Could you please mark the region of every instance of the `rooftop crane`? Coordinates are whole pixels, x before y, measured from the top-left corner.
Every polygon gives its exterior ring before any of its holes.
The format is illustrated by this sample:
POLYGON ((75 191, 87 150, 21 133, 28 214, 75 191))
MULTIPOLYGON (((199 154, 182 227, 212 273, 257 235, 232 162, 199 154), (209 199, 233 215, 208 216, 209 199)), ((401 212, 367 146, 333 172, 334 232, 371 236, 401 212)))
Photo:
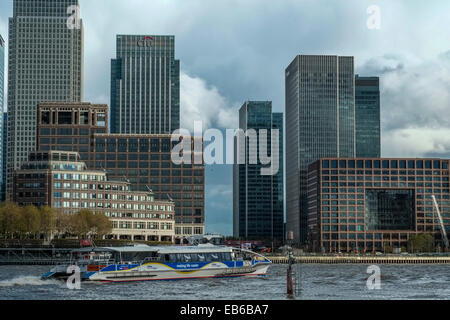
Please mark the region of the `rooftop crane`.
POLYGON ((433 201, 436 209, 440 224, 442 237, 446 248, 449 249, 449 242, 446 231, 443 221, 436 198, 433 194, 432 196, 433 201))

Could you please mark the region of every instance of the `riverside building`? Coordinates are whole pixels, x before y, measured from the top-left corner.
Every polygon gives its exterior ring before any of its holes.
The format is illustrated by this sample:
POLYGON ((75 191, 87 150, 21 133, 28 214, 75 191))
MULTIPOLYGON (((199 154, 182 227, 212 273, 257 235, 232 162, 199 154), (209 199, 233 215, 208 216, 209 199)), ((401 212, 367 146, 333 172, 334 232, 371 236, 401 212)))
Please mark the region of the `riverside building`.
POLYGON ((113 226, 112 234, 108 238, 131 240, 174 242, 175 237, 174 230, 175 221, 174 203, 170 201, 158 201, 150 191, 144 192, 131 191, 129 182, 108 180, 105 171, 96 171, 87 169, 86 164, 80 160, 79 154, 75 152, 57 151, 50 151, 46 152, 30 152, 29 161, 22 164, 20 169, 16 170, 14 176, 14 201, 21 206, 31 205, 40 206, 49 206, 58 210, 65 214, 74 214, 84 209, 103 213, 110 219, 113 226))
POLYGON ((37 144, 40 151, 60 150, 78 152, 90 170, 105 171, 109 179, 129 181, 131 191, 144 192, 153 191, 155 199, 163 201, 173 200, 175 204, 175 233, 177 242, 188 236, 205 234, 205 176, 203 164, 184 164, 178 165, 173 163, 171 157, 172 146, 171 135, 147 134, 107 134, 108 118, 107 106, 78 103, 40 103, 38 113, 38 139, 37 144))
POLYGON ((247 101, 241 108, 239 112, 239 128, 246 132, 254 129, 256 141, 255 145, 251 145, 250 138, 241 141, 236 137, 235 142, 235 150, 245 149, 245 164, 235 164, 233 180, 233 226, 235 238, 256 239, 264 239, 283 243, 284 237, 284 192, 283 183, 284 179, 283 154, 283 113, 272 113, 272 101, 247 101), (272 140, 271 136, 272 130, 279 130, 278 153, 278 159, 273 159, 277 164, 271 163, 280 169, 273 175, 262 175, 261 169, 268 166, 261 164, 261 159, 254 164, 251 163, 250 151, 257 152, 262 149, 260 135, 260 130, 267 130, 267 143, 265 148, 270 154, 272 146, 272 140))
POLYGON ((180 61, 175 59, 175 36, 139 35, 117 35, 116 42, 116 58, 111 61, 111 133, 136 134, 169 134, 180 128, 180 61))
POLYGON ((430 233, 435 235, 436 243, 443 247, 438 218, 433 205, 432 194, 437 199, 447 232, 450 232, 450 213, 449 160, 439 159, 401 159, 397 158, 385 159, 373 158, 369 159, 357 158, 348 159, 336 158, 324 158, 311 164, 308 171, 308 227, 310 243, 314 250, 327 252, 382 251, 388 246, 392 248, 407 248, 409 239, 415 234, 430 233))
POLYGON ((355 84, 356 118, 356 157, 361 158, 381 158, 381 124, 380 89, 380 81, 378 77, 361 77, 356 74, 355 84))
POLYGON ((83 101, 83 20, 78 20, 74 28, 69 28, 68 23, 71 19, 67 9, 80 5, 78 0, 13 0, 13 16, 9 21, 9 49, 8 104, 7 166, 6 189, 6 198, 9 199, 13 188, 12 179, 14 170, 19 168, 21 162, 27 161, 28 153, 36 150, 36 119, 38 103, 45 101, 83 101))
POLYGON ((297 243, 303 244, 307 242, 307 216, 307 177, 308 165, 324 157, 355 157, 355 88, 354 57, 327 56, 323 55, 298 55, 286 69, 286 197, 287 233, 297 243))

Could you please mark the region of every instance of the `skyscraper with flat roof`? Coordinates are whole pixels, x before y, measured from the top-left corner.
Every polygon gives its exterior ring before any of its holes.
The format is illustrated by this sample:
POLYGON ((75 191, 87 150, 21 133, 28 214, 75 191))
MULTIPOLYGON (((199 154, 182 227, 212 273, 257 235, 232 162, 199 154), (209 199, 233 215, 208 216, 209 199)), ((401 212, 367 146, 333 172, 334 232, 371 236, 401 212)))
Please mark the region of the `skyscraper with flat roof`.
POLYGON ((1 112, 0 127, 0 163, 2 168, 0 171, 0 200, 4 201, 4 174, 3 170, 5 158, 4 149, 4 139, 6 139, 6 135, 4 133, 5 124, 3 115, 4 109, 4 79, 5 57, 5 42, 2 36, 0 34, 0 108, 1 112))
POLYGON ((381 132, 380 99, 380 83, 378 77, 362 77, 356 75, 355 83, 356 115, 356 156, 362 158, 374 158, 381 157, 381 132))
POLYGON ((280 242, 284 241, 284 190, 283 186, 284 178, 283 155, 283 113, 272 113, 272 102, 264 101, 247 101, 239 111, 239 128, 248 133, 253 129, 257 140, 245 139, 245 144, 239 145, 239 139, 235 139, 235 150, 245 148, 245 164, 236 163, 234 167, 233 188, 233 222, 234 236, 238 238, 275 240, 280 242), (272 142, 271 132, 274 128, 279 131, 278 150, 279 158, 272 157, 272 166, 280 169, 273 175, 263 175, 261 169, 268 166, 263 165, 259 155, 257 163, 252 163, 250 151, 259 152, 264 149, 260 141, 261 134, 260 130, 267 130, 267 143, 265 149, 270 154, 272 142), (257 142, 253 146, 252 142, 257 142))
POLYGON ((307 243, 307 173, 308 165, 322 157, 355 157, 355 91, 354 58, 325 55, 298 55, 286 70, 286 153, 287 227, 288 239, 292 236, 295 243, 307 243))
POLYGON ((175 36, 118 35, 116 41, 116 58, 111 61, 111 133, 134 134, 169 134, 180 127, 180 63, 175 58, 175 36))
POLYGON ((28 153, 36 149, 36 127, 37 107, 39 102, 52 101, 77 102, 83 100, 83 25, 81 19, 71 24, 74 10, 79 4, 79 0, 13 0, 13 16, 9 21, 9 40, 8 115, 8 159, 7 164, 6 197, 10 200, 12 189, 12 172, 19 167, 21 162, 27 161, 28 153))

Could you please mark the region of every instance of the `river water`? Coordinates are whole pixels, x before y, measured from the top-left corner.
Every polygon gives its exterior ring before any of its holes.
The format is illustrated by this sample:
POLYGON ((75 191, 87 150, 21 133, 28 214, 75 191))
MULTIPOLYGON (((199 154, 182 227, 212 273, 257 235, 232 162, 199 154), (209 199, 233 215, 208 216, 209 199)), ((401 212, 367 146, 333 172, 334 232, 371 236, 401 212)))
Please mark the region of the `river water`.
MULTIPOLYGON (((110 284, 82 283, 81 290, 68 290, 65 283, 54 280, 48 281, 41 281, 39 277, 47 271, 50 267, 32 266, 0 266, 0 300, 165 300, 280 300, 289 299, 286 295, 286 265, 272 265, 266 278, 254 278, 214 279, 110 284)), ((441 299, 450 300, 450 267, 446 265, 380 265, 381 275, 381 290, 371 290, 367 289, 367 281, 371 274, 367 272, 368 265, 301 265, 295 267, 298 283, 296 300, 370 300, 391 299, 404 300, 441 299)))

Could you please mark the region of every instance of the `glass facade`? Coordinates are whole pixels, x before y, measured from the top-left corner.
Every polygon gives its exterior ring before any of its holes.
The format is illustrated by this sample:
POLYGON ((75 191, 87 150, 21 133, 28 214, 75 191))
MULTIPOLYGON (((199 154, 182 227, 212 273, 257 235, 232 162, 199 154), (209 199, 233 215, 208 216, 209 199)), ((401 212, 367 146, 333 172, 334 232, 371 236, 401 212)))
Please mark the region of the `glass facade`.
POLYGON ((381 142, 380 95, 379 78, 375 77, 359 77, 357 74, 355 82, 356 116, 356 156, 360 158, 364 158, 381 157, 381 142))
POLYGON ((367 231, 392 230, 407 230, 414 231, 415 223, 415 197, 414 190, 400 190, 378 189, 371 190, 366 190, 366 227, 367 231))
POLYGON ((302 55, 296 57, 286 70, 286 157, 287 173, 286 177, 287 203, 287 230, 288 236, 293 235, 296 242, 305 243, 307 239, 307 173, 308 165, 322 157, 355 157, 355 108, 354 85, 354 57, 324 56, 306 56, 302 55))
POLYGON ((21 162, 27 161, 28 152, 36 150, 36 119, 38 103, 45 101, 54 101, 77 102, 83 100, 83 24, 80 20, 80 29, 69 29, 67 25, 68 15, 67 10, 69 6, 79 5, 79 0, 13 0, 13 16, 9 21, 9 52, 8 59, 9 63, 8 104, 8 151, 6 186, 7 200, 11 197, 13 171, 19 167, 21 162))
POLYGON ((252 138, 246 138, 244 143, 239 146, 239 139, 235 139, 235 150, 244 146, 246 155, 245 164, 234 164, 234 193, 233 198, 234 236, 239 238, 256 239, 266 239, 284 241, 284 194, 283 183, 284 179, 283 156, 283 113, 272 113, 272 102, 261 102, 251 101, 245 103, 241 109, 239 118, 240 128, 245 131, 254 130, 256 139, 252 145, 252 138), (279 129, 279 159, 274 159, 279 169, 275 175, 261 175, 261 169, 265 167, 259 159, 256 163, 252 161, 252 154, 261 150, 260 132, 261 128, 267 130, 267 140, 266 150, 271 156, 271 129, 279 129))
POLYGON ((5 63, 5 41, 0 34, 0 108, 1 112, 0 127, 0 135, 1 139, 0 142, 0 164, 2 169, 0 171, 0 200, 4 201, 4 174, 3 170, 5 158, 4 149, 5 145, 4 141, 7 137, 4 133, 5 123, 3 115, 4 113, 4 85, 5 63))
POLYGON ((180 124, 180 63, 175 58, 175 36, 118 35, 116 41, 116 58, 111 61, 111 132, 129 134, 169 134, 179 128, 180 124))

